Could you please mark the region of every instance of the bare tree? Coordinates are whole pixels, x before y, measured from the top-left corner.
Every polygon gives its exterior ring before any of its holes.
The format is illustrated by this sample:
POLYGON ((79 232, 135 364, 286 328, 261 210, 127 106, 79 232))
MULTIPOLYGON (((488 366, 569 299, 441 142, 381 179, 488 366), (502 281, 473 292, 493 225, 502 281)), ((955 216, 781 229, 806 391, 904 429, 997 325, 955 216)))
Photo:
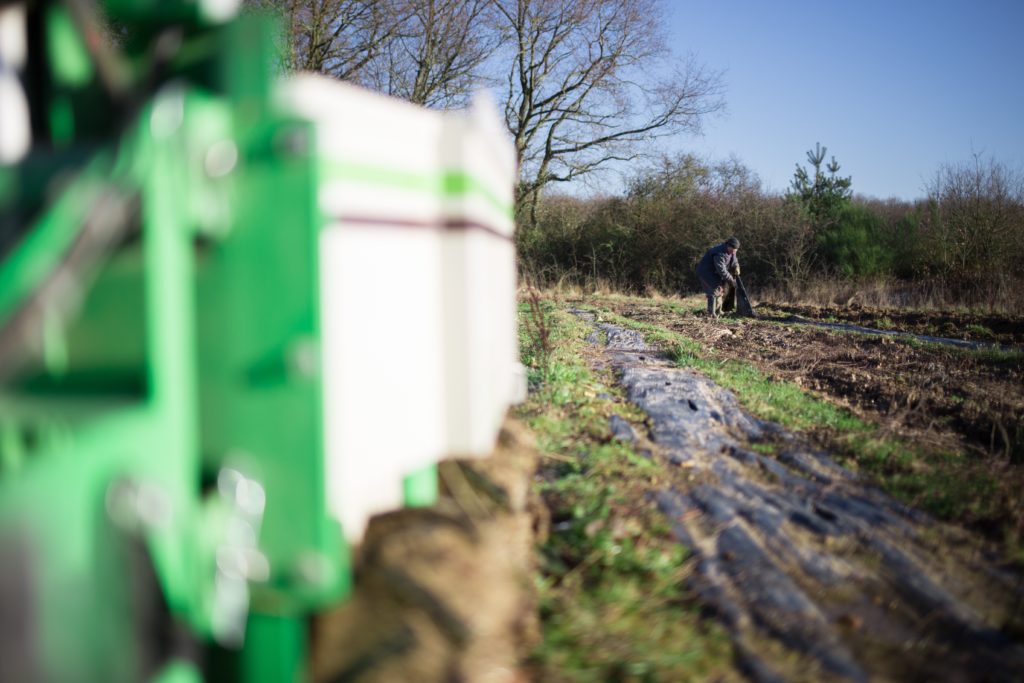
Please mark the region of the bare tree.
POLYGON ((246 0, 249 7, 275 10, 283 17, 288 45, 287 69, 318 72, 361 84, 376 90, 426 106, 447 107, 463 105, 473 84, 483 81, 482 66, 499 42, 494 28, 492 0, 246 0))
POLYGON ((482 66, 498 44, 490 15, 493 9, 491 0, 399 0, 394 3, 393 13, 402 21, 394 40, 387 43, 371 65, 368 85, 380 91, 426 106, 447 107, 463 105, 473 85, 482 82, 482 66))
POLYGON ((514 140, 521 171, 516 210, 528 209, 533 224, 540 190, 552 183, 572 181, 609 166, 609 162, 633 160, 653 139, 680 133, 699 133, 703 120, 723 107, 719 75, 707 71, 691 57, 673 62, 665 45, 662 16, 663 0, 250 0, 250 4, 275 7, 285 15, 291 46, 290 68, 322 72, 427 106, 444 108, 463 104, 474 83, 502 83, 506 123, 514 140))
POLYGON ((990 158, 975 154, 971 162, 942 165, 927 189, 935 210, 927 240, 940 265, 955 278, 995 284, 1003 282, 1005 276, 1020 273, 1020 259, 1024 254, 1024 173, 990 158))
POLYGON ((661 136, 699 132, 703 118, 723 108, 719 74, 709 73, 691 58, 671 65, 662 64, 666 55, 659 0, 494 0, 509 40, 512 55, 507 64, 506 122, 514 139, 522 171, 517 209, 529 207, 533 217, 540 190, 550 183, 570 181, 598 170, 614 160, 632 160, 640 152, 642 144, 661 136), (670 67, 659 77, 662 65, 670 67))
POLYGON ((396 37, 403 23, 404 18, 396 0, 247 0, 248 7, 277 11, 282 16, 288 47, 285 67, 289 70, 318 72, 343 80, 364 81, 366 69, 396 37))

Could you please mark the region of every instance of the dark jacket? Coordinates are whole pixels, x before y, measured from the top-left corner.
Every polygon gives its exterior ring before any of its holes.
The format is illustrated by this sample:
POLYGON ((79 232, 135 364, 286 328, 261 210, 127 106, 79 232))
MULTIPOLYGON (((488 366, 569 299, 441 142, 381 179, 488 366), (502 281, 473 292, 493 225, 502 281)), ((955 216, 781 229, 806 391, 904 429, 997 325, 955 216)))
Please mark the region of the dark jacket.
POLYGON ((699 262, 696 271, 699 278, 709 284, 716 286, 726 283, 735 284, 735 280, 731 272, 738 264, 737 254, 735 252, 731 255, 727 253, 727 244, 723 242, 707 251, 699 262))

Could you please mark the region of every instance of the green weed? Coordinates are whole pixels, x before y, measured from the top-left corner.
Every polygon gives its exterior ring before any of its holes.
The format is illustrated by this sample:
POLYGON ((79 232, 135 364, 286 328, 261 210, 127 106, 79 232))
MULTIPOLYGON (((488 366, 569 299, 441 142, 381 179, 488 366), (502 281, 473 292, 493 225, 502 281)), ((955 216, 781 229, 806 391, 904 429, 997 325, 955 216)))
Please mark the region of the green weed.
POLYGON ((766 455, 775 455, 778 450, 778 445, 771 443, 752 443, 751 447, 753 451, 766 455))

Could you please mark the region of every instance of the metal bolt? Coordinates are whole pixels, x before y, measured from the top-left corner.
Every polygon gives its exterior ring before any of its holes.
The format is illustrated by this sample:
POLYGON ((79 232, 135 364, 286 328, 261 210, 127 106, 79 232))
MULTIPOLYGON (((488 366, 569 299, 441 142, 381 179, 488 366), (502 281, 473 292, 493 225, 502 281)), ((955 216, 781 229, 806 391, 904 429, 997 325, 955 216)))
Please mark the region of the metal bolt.
POLYGON ((237 146, 234 141, 225 139, 216 142, 209 147, 204 158, 204 169, 209 178, 218 178, 226 176, 233 171, 237 164, 239 155, 237 146))
POLYGON ((264 510, 266 499, 265 491, 261 484, 255 480, 247 477, 237 470, 230 468, 223 468, 218 475, 218 490, 223 498, 237 506, 240 511, 249 516, 261 516, 264 510))
POLYGON ((170 84, 158 95, 152 110, 150 121, 151 131, 154 137, 159 139, 171 136, 180 128, 184 120, 184 107, 185 97, 183 88, 176 84, 170 84))
POLYGON ((320 586, 326 583, 331 571, 331 563, 319 553, 309 550, 301 555, 294 566, 294 575, 297 581, 310 586, 320 586))
POLYGON ((212 23, 223 23, 234 17, 238 11, 242 0, 200 0, 199 7, 203 19, 212 23))
POLYGON ((310 137, 308 131, 304 128, 295 127, 283 130, 278 133, 275 139, 275 145, 279 152, 286 156, 299 157, 309 153, 310 145, 310 137))
POLYGON ((169 525, 172 514, 172 507, 166 493, 161 489, 152 485, 121 479, 112 483, 107 491, 105 503, 108 514, 115 524, 127 530, 138 531, 145 527, 159 529, 164 529, 169 525))
POLYGON ((286 360, 287 366, 291 373, 298 377, 313 378, 319 373, 320 367, 319 346, 315 340, 308 338, 294 340, 289 346, 286 353, 286 360))

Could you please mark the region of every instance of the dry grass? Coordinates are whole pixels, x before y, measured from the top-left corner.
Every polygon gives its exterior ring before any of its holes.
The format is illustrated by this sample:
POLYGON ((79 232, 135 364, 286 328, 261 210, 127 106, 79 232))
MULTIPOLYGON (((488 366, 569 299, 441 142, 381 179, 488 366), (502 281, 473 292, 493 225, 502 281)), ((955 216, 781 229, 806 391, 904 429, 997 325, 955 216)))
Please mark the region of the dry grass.
POLYGON ((894 279, 878 279, 859 281, 823 276, 805 283, 789 283, 762 291, 758 298, 805 305, 850 307, 855 305, 863 307, 928 311, 972 311, 993 314, 1019 314, 1024 308, 1024 284, 1011 276, 995 277, 990 281, 982 283, 964 283, 954 286, 944 283, 923 281, 910 283, 894 279))
POLYGON ((688 292, 666 292, 652 286, 647 286, 642 293, 628 291, 607 280, 601 279, 594 280, 588 279, 582 281, 575 278, 564 277, 552 284, 544 284, 524 276, 519 284, 518 295, 520 301, 528 301, 531 291, 537 291, 542 298, 556 302, 577 301, 593 297, 617 299, 638 299, 660 301, 688 302, 692 300, 702 305, 704 300, 703 294, 688 292))
MULTIPOLYGON (((791 282, 762 287, 754 279, 744 282, 755 304, 767 301, 800 305, 894 309, 1018 315, 1024 310, 1024 273, 995 273, 986 281, 953 283, 923 280, 909 282, 890 277, 882 277, 865 280, 853 280, 824 274, 803 283, 791 282)), ((664 291, 649 283, 641 291, 625 288, 613 279, 591 277, 574 273, 563 274, 558 278, 536 277, 524 272, 522 279, 527 288, 536 289, 555 301, 574 300, 592 296, 606 297, 610 296, 639 297, 656 300, 681 300, 700 295, 699 291, 664 291)))

